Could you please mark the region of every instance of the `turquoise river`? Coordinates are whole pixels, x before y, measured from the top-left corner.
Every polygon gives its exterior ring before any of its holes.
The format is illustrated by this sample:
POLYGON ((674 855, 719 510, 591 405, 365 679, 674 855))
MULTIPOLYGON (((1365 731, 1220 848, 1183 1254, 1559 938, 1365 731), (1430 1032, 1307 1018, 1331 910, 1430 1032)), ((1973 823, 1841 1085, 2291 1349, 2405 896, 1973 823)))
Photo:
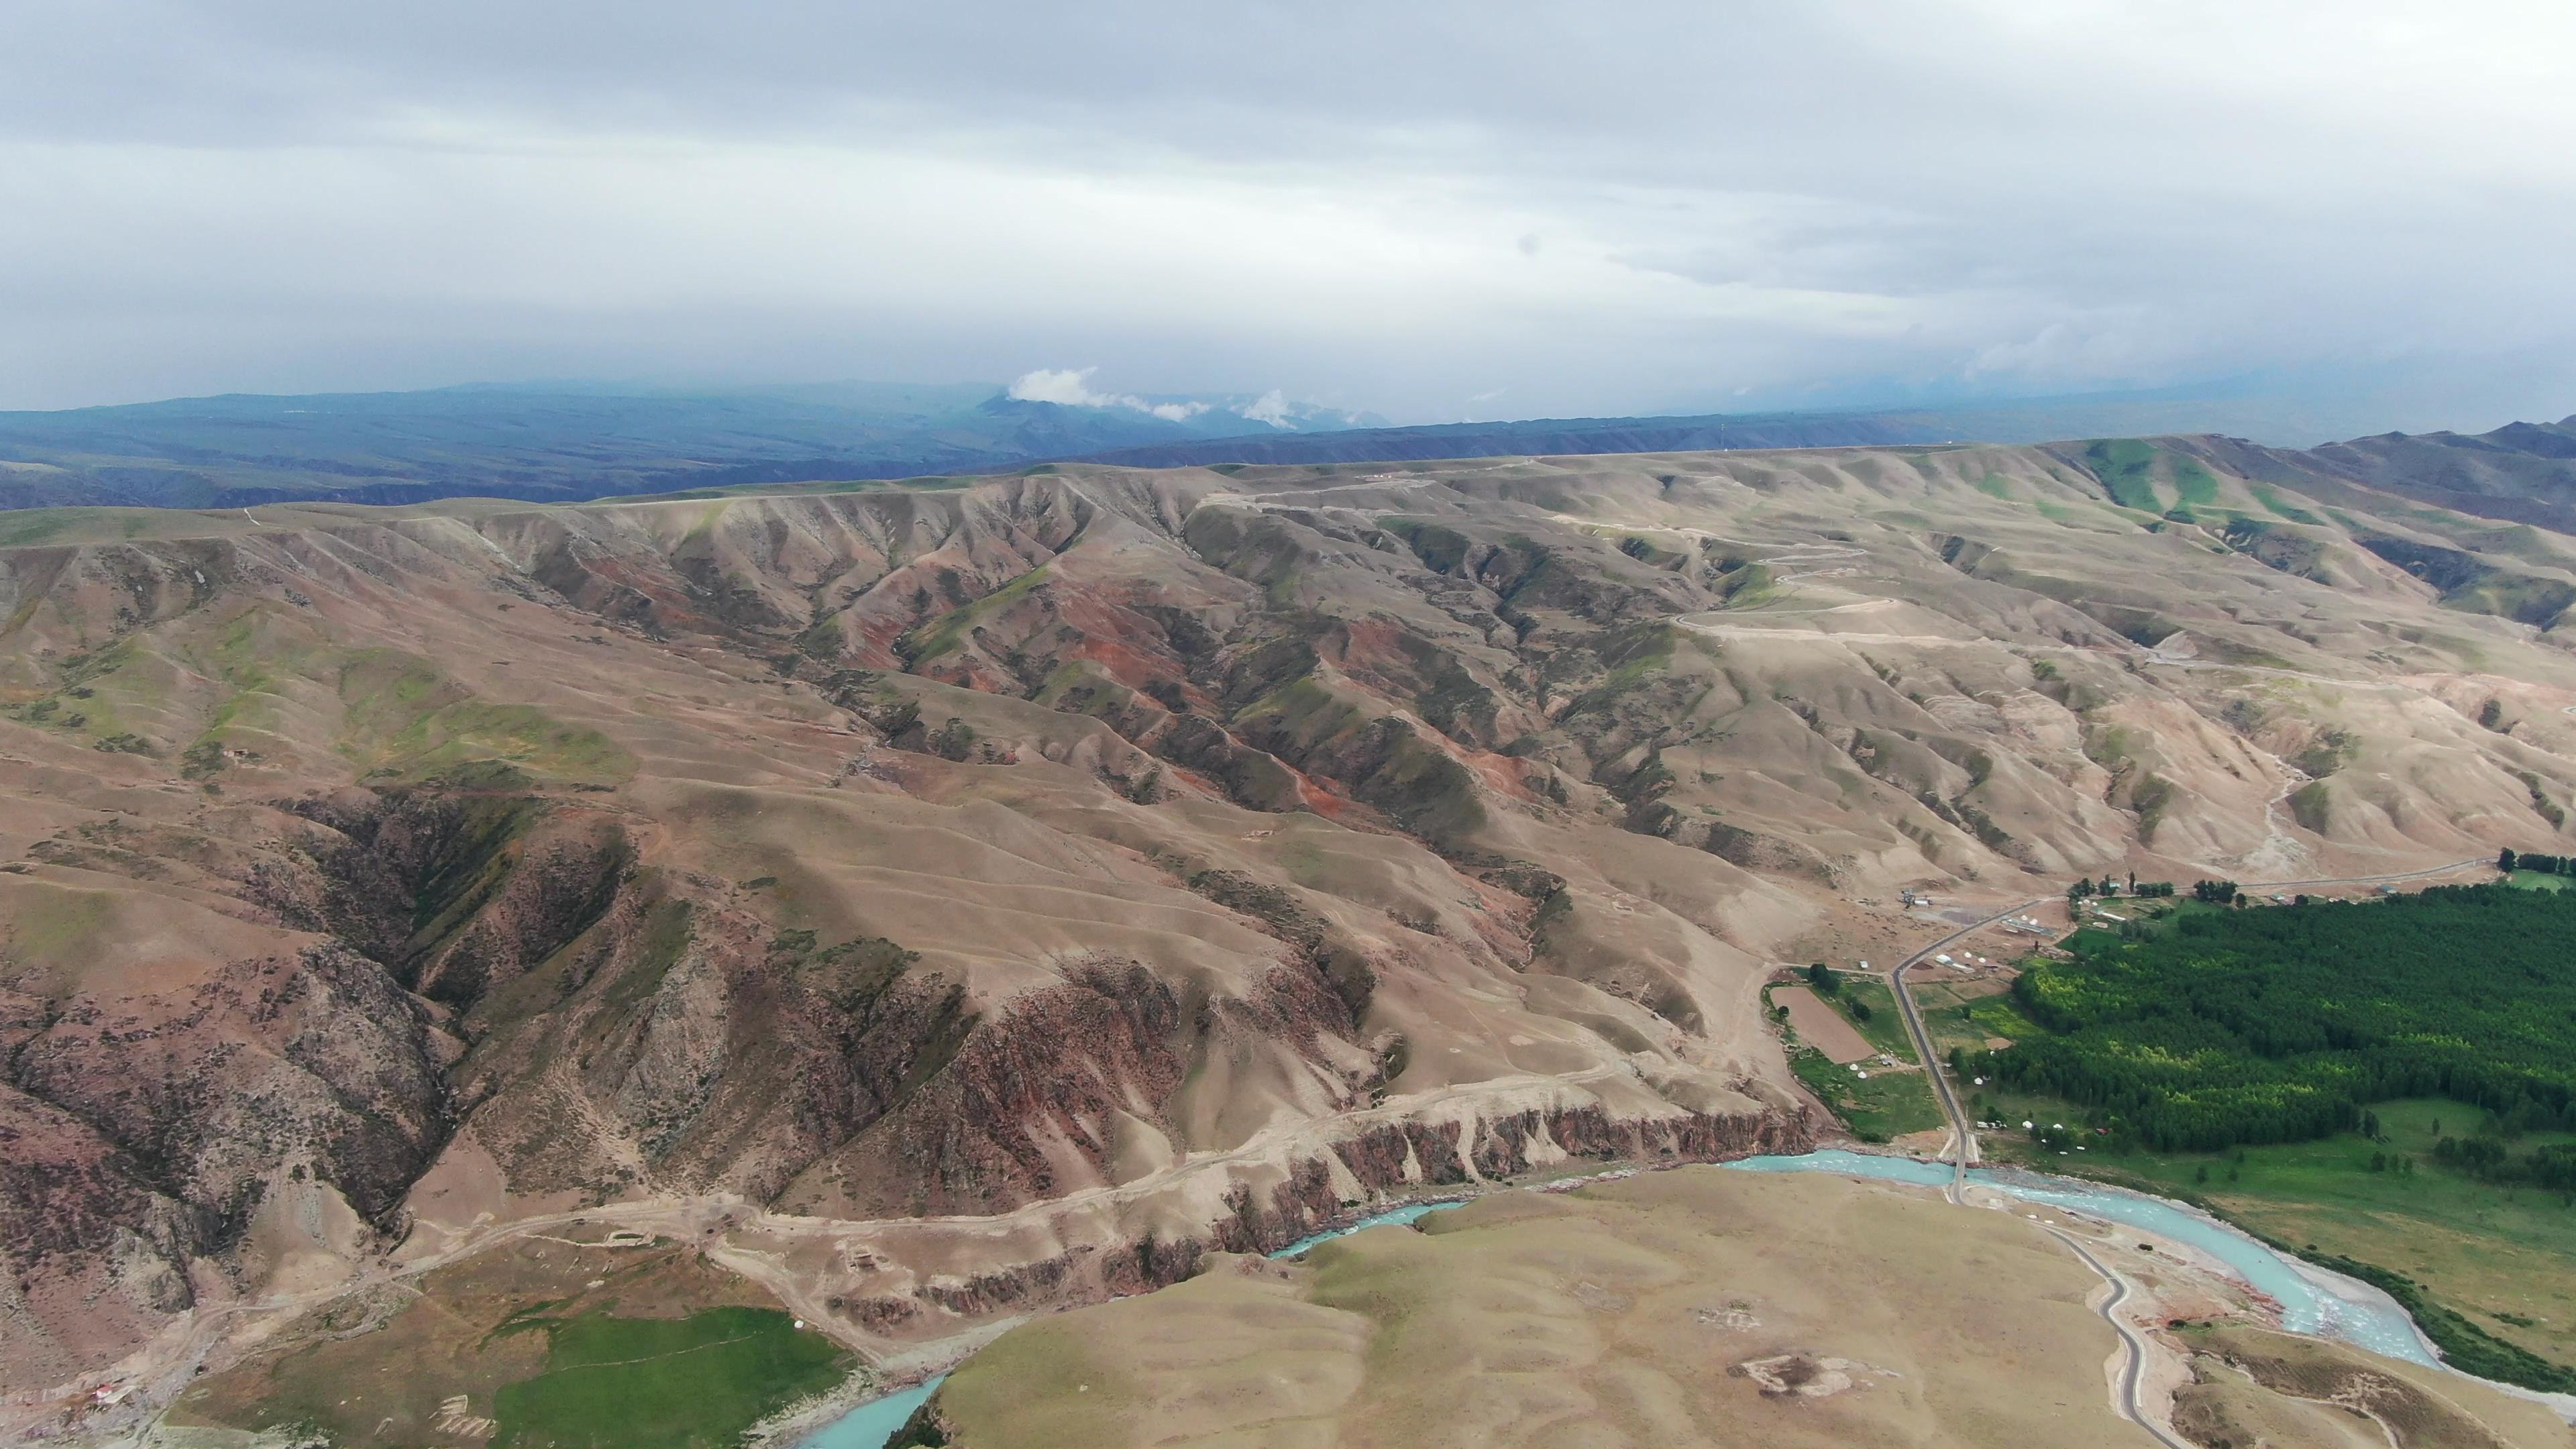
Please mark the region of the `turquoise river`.
MULTIPOLYGON (((2345 1341, 2384 1355, 2426 1364, 2438 1363, 2410 1318, 2391 1301, 2374 1290, 2301 1267, 2256 1240, 2180 1204, 2081 1181, 2013 1170, 1971 1169, 1969 1182, 2038 1205, 2139 1228, 2206 1253, 2280 1307, 2284 1328, 2345 1341)), ((1795 1156, 1756 1157, 1725 1164, 1735 1169, 1770 1172, 1818 1171, 1940 1188, 1953 1176, 1949 1164, 1827 1149, 1795 1156)), ((861 1405, 805 1442, 800 1449, 880 1449, 939 1385, 934 1380, 861 1405)), ((1410 1204, 1288 1245, 1270 1256, 1294 1257, 1324 1241, 1372 1227, 1411 1223, 1452 1203, 1410 1204)))

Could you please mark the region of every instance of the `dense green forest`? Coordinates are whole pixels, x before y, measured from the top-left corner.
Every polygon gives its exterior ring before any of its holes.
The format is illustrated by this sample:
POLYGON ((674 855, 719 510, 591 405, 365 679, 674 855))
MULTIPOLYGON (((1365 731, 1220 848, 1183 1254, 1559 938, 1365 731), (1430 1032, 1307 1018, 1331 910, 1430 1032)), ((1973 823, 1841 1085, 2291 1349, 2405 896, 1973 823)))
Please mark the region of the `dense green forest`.
POLYGON ((2366 1104, 2407 1096, 2446 1096, 2486 1107, 2506 1130, 2576 1125, 2576 894, 2484 886, 2432 888, 2412 897, 2189 913, 2139 940, 2086 931, 2073 938, 2074 960, 2036 962, 2013 986, 2016 1005, 2047 1032, 2000 1051, 1967 1054, 1958 1065, 2009 1089, 2057 1095, 2092 1109, 2095 1123, 2157 1150, 2216 1150, 2240 1143, 2297 1141, 2364 1125, 2366 1104))

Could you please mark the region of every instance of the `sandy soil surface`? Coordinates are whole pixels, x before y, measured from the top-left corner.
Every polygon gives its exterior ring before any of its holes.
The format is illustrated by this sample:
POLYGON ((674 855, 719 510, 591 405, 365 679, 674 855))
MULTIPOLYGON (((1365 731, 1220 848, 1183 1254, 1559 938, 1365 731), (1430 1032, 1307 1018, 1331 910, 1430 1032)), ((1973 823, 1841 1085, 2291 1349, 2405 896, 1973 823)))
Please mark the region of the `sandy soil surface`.
POLYGON ((1429 1232, 1379 1228, 1315 1252, 1311 1267, 1244 1263, 1158 1295, 1021 1327, 952 1376, 940 1402, 974 1444, 1084 1448, 1174 1439, 1259 1446, 1463 1446, 1562 1444, 1570 1431, 1597 1445, 2152 1444, 2106 1403, 2101 1368, 2116 1339, 2085 1303, 2095 1278, 2034 1225, 2003 1214, 1962 1211, 1927 1194, 1840 1179, 1679 1169, 1553 1196, 1506 1193, 1428 1220, 1429 1232))
POLYGON ((2112 1445, 2171 1443, 2175 1414, 2212 1444, 2213 1425, 2261 1426, 2261 1435, 2229 1441, 2288 1449, 2532 1449, 2567 1443, 2568 1429, 2544 1408, 2440 1372, 2264 1330, 2271 1310, 2198 1252, 2154 1235, 1975 1190, 1970 1209, 1895 1184, 1687 1168, 1584 1186, 1567 1194, 1498 1193, 1412 1229, 1380 1228, 1319 1249, 1297 1265, 1224 1257, 1193 1281, 1151 1296, 1021 1325, 954 1374, 934 1406, 945 1425, 978 1446, 1097 1449, 1179 1441, 1283 1449, 1566 1444, 1613 1446, 2112 1445), (2125 1289, 2117 1313, 2148 1345, 2138 1396, 2154 1431, 2127 1419, 2118 1405, 2128 1354, 2095 1309, 2113 1290, 2068 1249, 2080 1242, 2125 1289))

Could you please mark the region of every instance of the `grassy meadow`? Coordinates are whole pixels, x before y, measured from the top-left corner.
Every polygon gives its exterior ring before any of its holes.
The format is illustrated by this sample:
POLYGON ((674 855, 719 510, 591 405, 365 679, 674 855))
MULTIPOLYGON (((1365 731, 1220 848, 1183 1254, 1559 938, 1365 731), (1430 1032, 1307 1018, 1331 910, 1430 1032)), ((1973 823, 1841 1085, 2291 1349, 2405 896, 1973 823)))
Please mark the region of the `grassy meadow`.
MULTIPOLYGON (((1872 1063, 1858 1064, 1865 1076, 1832 1062, 1819 1052, 1793 1041, 1789 1050, 1791 1070, 1828 1107, 1854 1136, 1866 1142, 1885 1142, 1907 1134, 1941 1128, 1945 1122, 1928 1079, 1922 1071, 1883 1069, 1872 1063)), ((1849 1022, 1873 1046, 1911 1068, 1917 1062, 1887 983, 1876 977, 1836 972, 1836 990, 1816 994, 1849 1022)))

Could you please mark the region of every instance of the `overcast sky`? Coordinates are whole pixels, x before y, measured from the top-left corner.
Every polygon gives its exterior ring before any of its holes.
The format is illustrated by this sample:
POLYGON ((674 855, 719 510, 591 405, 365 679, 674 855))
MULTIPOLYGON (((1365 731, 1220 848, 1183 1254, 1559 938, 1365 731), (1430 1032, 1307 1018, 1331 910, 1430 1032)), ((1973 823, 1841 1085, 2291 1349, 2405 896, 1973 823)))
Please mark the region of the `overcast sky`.
POLYGON ((46 407, 210 392, 368 389, 521 378, 1007 380, 1037 369, 1089 369, 1088 386, 1114 395, 1273 390, 1408 420, 1657 411, 2166 385, 2250 372, 2414 378, 2457 395, 2464 426, 2576 403, 2576 4, 2493 0, 1969 0, 1775 4, 931 4, 268 0, 8 0, 0 6, 0 407, 46 407))

